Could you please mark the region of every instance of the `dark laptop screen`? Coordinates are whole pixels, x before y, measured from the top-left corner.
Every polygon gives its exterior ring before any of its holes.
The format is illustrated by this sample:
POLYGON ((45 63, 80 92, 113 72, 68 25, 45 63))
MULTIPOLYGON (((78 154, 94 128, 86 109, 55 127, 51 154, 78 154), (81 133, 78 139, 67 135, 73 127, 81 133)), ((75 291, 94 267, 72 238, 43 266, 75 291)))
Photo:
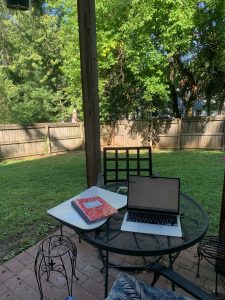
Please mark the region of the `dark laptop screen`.
POLYGON ((129 176, 128 203, 128 209, 152 210, 157 212, 179 213, 179 208, 180 186, 180 182, 179 178, 156 177, 129 176))

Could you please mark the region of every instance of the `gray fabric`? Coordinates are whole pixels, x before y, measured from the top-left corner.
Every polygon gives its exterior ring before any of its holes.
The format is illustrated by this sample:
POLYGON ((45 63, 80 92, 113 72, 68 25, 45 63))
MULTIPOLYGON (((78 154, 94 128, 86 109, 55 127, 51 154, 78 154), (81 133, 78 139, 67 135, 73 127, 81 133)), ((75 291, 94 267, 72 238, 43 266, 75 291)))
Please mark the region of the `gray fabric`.
POLYGON ((119 274, 108 296, 105 300, 161 300, 191 300, 191 298, 176 294, 176 293, 170 290, 160 289, 146 284, 139 280, 135 279, 135 277, 131 275, 125 274, 119 274))

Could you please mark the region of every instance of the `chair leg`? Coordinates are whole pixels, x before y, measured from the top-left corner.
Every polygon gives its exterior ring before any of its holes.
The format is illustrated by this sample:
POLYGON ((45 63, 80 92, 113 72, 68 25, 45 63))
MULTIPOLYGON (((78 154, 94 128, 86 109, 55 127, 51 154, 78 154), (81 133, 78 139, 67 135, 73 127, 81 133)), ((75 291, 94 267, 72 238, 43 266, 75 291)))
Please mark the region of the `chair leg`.
POLYGON ((64 224, 60 223, 60 235, 63 236, 63 225, 64 224))
POLYGON ((158 280, 160 276, 160 273, 155 271, 154 274, 153 280, 151 284, 152 287, 155 285, 158 280))
MULTIPOLYGON (((171 254, 169 254, 169 258, 170 270, 174 271, 173 270, 173 259, 171 254)), ((172 291, 175 291, 175 286, 174 282, 171 282, 171 285, 172 291)))
POLYGON ((214 271, 216 271, 216 275, 215 288, 215 295, 218 296, 217 286, 218 280, 218 270, 216 266, 216 270, 214 271))
POLYGON ((108 251, 106 251, 105 258, 105 298, 107 297, 108 293, 108 261, 109 255, 108 251))
POLYGON ((197 273, 196 277, 199 277, 200 275, 200 264, 201 256, 201 252, 198 246, 197 250, 198 258, 198 262, 197 273))

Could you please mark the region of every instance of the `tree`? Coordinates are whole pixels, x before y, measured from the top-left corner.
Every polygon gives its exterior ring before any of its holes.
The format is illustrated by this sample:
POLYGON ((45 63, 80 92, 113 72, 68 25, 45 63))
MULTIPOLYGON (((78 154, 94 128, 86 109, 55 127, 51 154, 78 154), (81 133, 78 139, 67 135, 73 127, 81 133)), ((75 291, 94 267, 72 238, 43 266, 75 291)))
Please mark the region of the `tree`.
MULTIPOLYGON (((1 32, 2 40, 1 50, 3 49, 1 57, 1 70, 2 76, 12 83, 17 90, 18 96, 14 100, 13 107, 10 119, 1 118, 2 123, 7 121, 25 123, 49 121, 59 121, 68 120, 71 115, 71 100, 68 96, 66 89, 68 85, 63 70, 63 56, 61 53, 64 46, 59 35, 60 24, 64 21, 62 13, 54 13, 50 11, 48 6, 42 6, 42 12, 40 12, 40 5, 38 11, 34 10, 31 12, 14 13, 5 9, 0 22, 5 23, 1 32)), ((9 106, 11 101, 6 101, 9 106)))
POLYGON ((63 75, 64 79, 64 84, 63 91, 64 95, 68 102, 67 110, 66 111, 68 120, 71 116, 75 107, 81 119, 83 117, 82 102, 81 74, 80 63, 79 35, 78 26, 77 6, 73 0, 68 0, 65 2, 64 0, 48 1, 49 9, 54 10, 59 18, 58 38, 60 45, 60 57, 62 63, 60 69, 63 75))
POLYGON ((195 16, 195 26, 198 33, 196 36, 196 52, 197 54, 193 62, 194 68, 196 72, 196 76, 199 78, 200 84, 200 92, 207 101, 207 112, 210 116, 211 111, 216 109, 221 112, 224 104, 225 94, 225 30, 224 20, 225 18, 225 5, 224 1, 219 1, 210 0, 198 4, 195 16))
POLYGON ((200 97, 208 99, 207 103, 215 108, 222 110, 224 95, 224 33, 224 2, 211 0, 203 1, 189 0, 185 1, 179 0, 174 1, 170 0, 155 0, 149 1, 138 0, 134 1, 126 1, 124 8, 118 1, 113 1, 113 7, 109 5, 98 11, 98 15, 104 11, 105 15, 110 14, 110 23, 106 23, 108 27, 101 26, 105 44, 106 51, 102 50, 102 54, 107 53, 107 60, 102 69, 107 71, 104 75, 105 82, 102 86, 106 96, 101 106, 107 111, 115 111, 115 100, 123 112, 136 109, 134 108, 140 106, 145 110, 149 110, 153 112, 166 111, 168 107, 172 107, 175 115, 179 116, 177 101, 178 96, 182 97, 186 110, 187 115, 191 115, 194 102, 200 97), (136 97, 131 97, 133 91, 120 89, 120 82, 122 87, 131 86, 137 91, 136 97), (115 16, 111 15, 109 11, 115 11, 115 16), (123 96, 128 94, 127 100, 123 96), (116 20, 120 20, 119 25, 116 20))
MULTIPOLYGON (((117 116, 125 116, 139 108, 146 112, 157 113, 160 111, 166 111, 171 104, 169 103, 171 89, 175 94, 173 99, 177 99, 176 90, 179 85, 179 70, 181 74, 181 57, 189 51, 190 45, 193 22, 187 15, 194 13, 194 1, 188 1, 184 6, 183 1, 161 1, 157 0, 151 1, 146 1, 142 0, 121 2, 115 0, 104 6, 104 1, 100 2, 97 8, 97 15, 99 20, 99 24, 97 33, 100 38, 98 43, 100 67, 101 108, 104 116, 108 116, 112 112, 117 116), (110 22, 103 22, 110 15, 110 22)), ((175 108, 177 104, 174 100, 175 108)))
MULTIPOLYGON (((200 1, 196 0, 135 0, 113 1, 98 0, 96 4, 99 87, 100 111, 102 119, 111 119, 128 118, 137 111, 142 112, 141 118, 168 112, 179 118, 177 99, 181 97, 185 106, 187 115, 191 115, 193 105, 196 99, 203 98, 207 100, 208 115, 214 109, 223 110, 225 92, 224 85, 225 74, 224 49, 224 36, 225 2, 213 0, 200 1)), ((75 107, 81 120, 82 118, 82 100, 77 15, 76 4, 71 0, 49 0, 48 2, 36 1, 32 12, 15 13, 7 10, 0 0, 1 13, 0 18, 0 73, 3 110, 0 122, 24 122, 67 121, 71 119, 72 113, 75 107)))

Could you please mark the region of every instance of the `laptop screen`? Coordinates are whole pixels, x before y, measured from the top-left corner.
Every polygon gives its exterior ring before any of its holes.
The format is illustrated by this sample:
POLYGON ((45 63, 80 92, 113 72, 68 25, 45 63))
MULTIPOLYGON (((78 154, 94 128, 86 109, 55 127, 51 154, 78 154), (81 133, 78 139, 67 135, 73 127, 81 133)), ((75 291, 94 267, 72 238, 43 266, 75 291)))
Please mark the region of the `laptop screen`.
POLYGON ((178 214, 179 212, 180 182, 179 178, 156 177, 129 176, 128 203, 128 209, 151 210, 157 212, 173 213, 178 214))

